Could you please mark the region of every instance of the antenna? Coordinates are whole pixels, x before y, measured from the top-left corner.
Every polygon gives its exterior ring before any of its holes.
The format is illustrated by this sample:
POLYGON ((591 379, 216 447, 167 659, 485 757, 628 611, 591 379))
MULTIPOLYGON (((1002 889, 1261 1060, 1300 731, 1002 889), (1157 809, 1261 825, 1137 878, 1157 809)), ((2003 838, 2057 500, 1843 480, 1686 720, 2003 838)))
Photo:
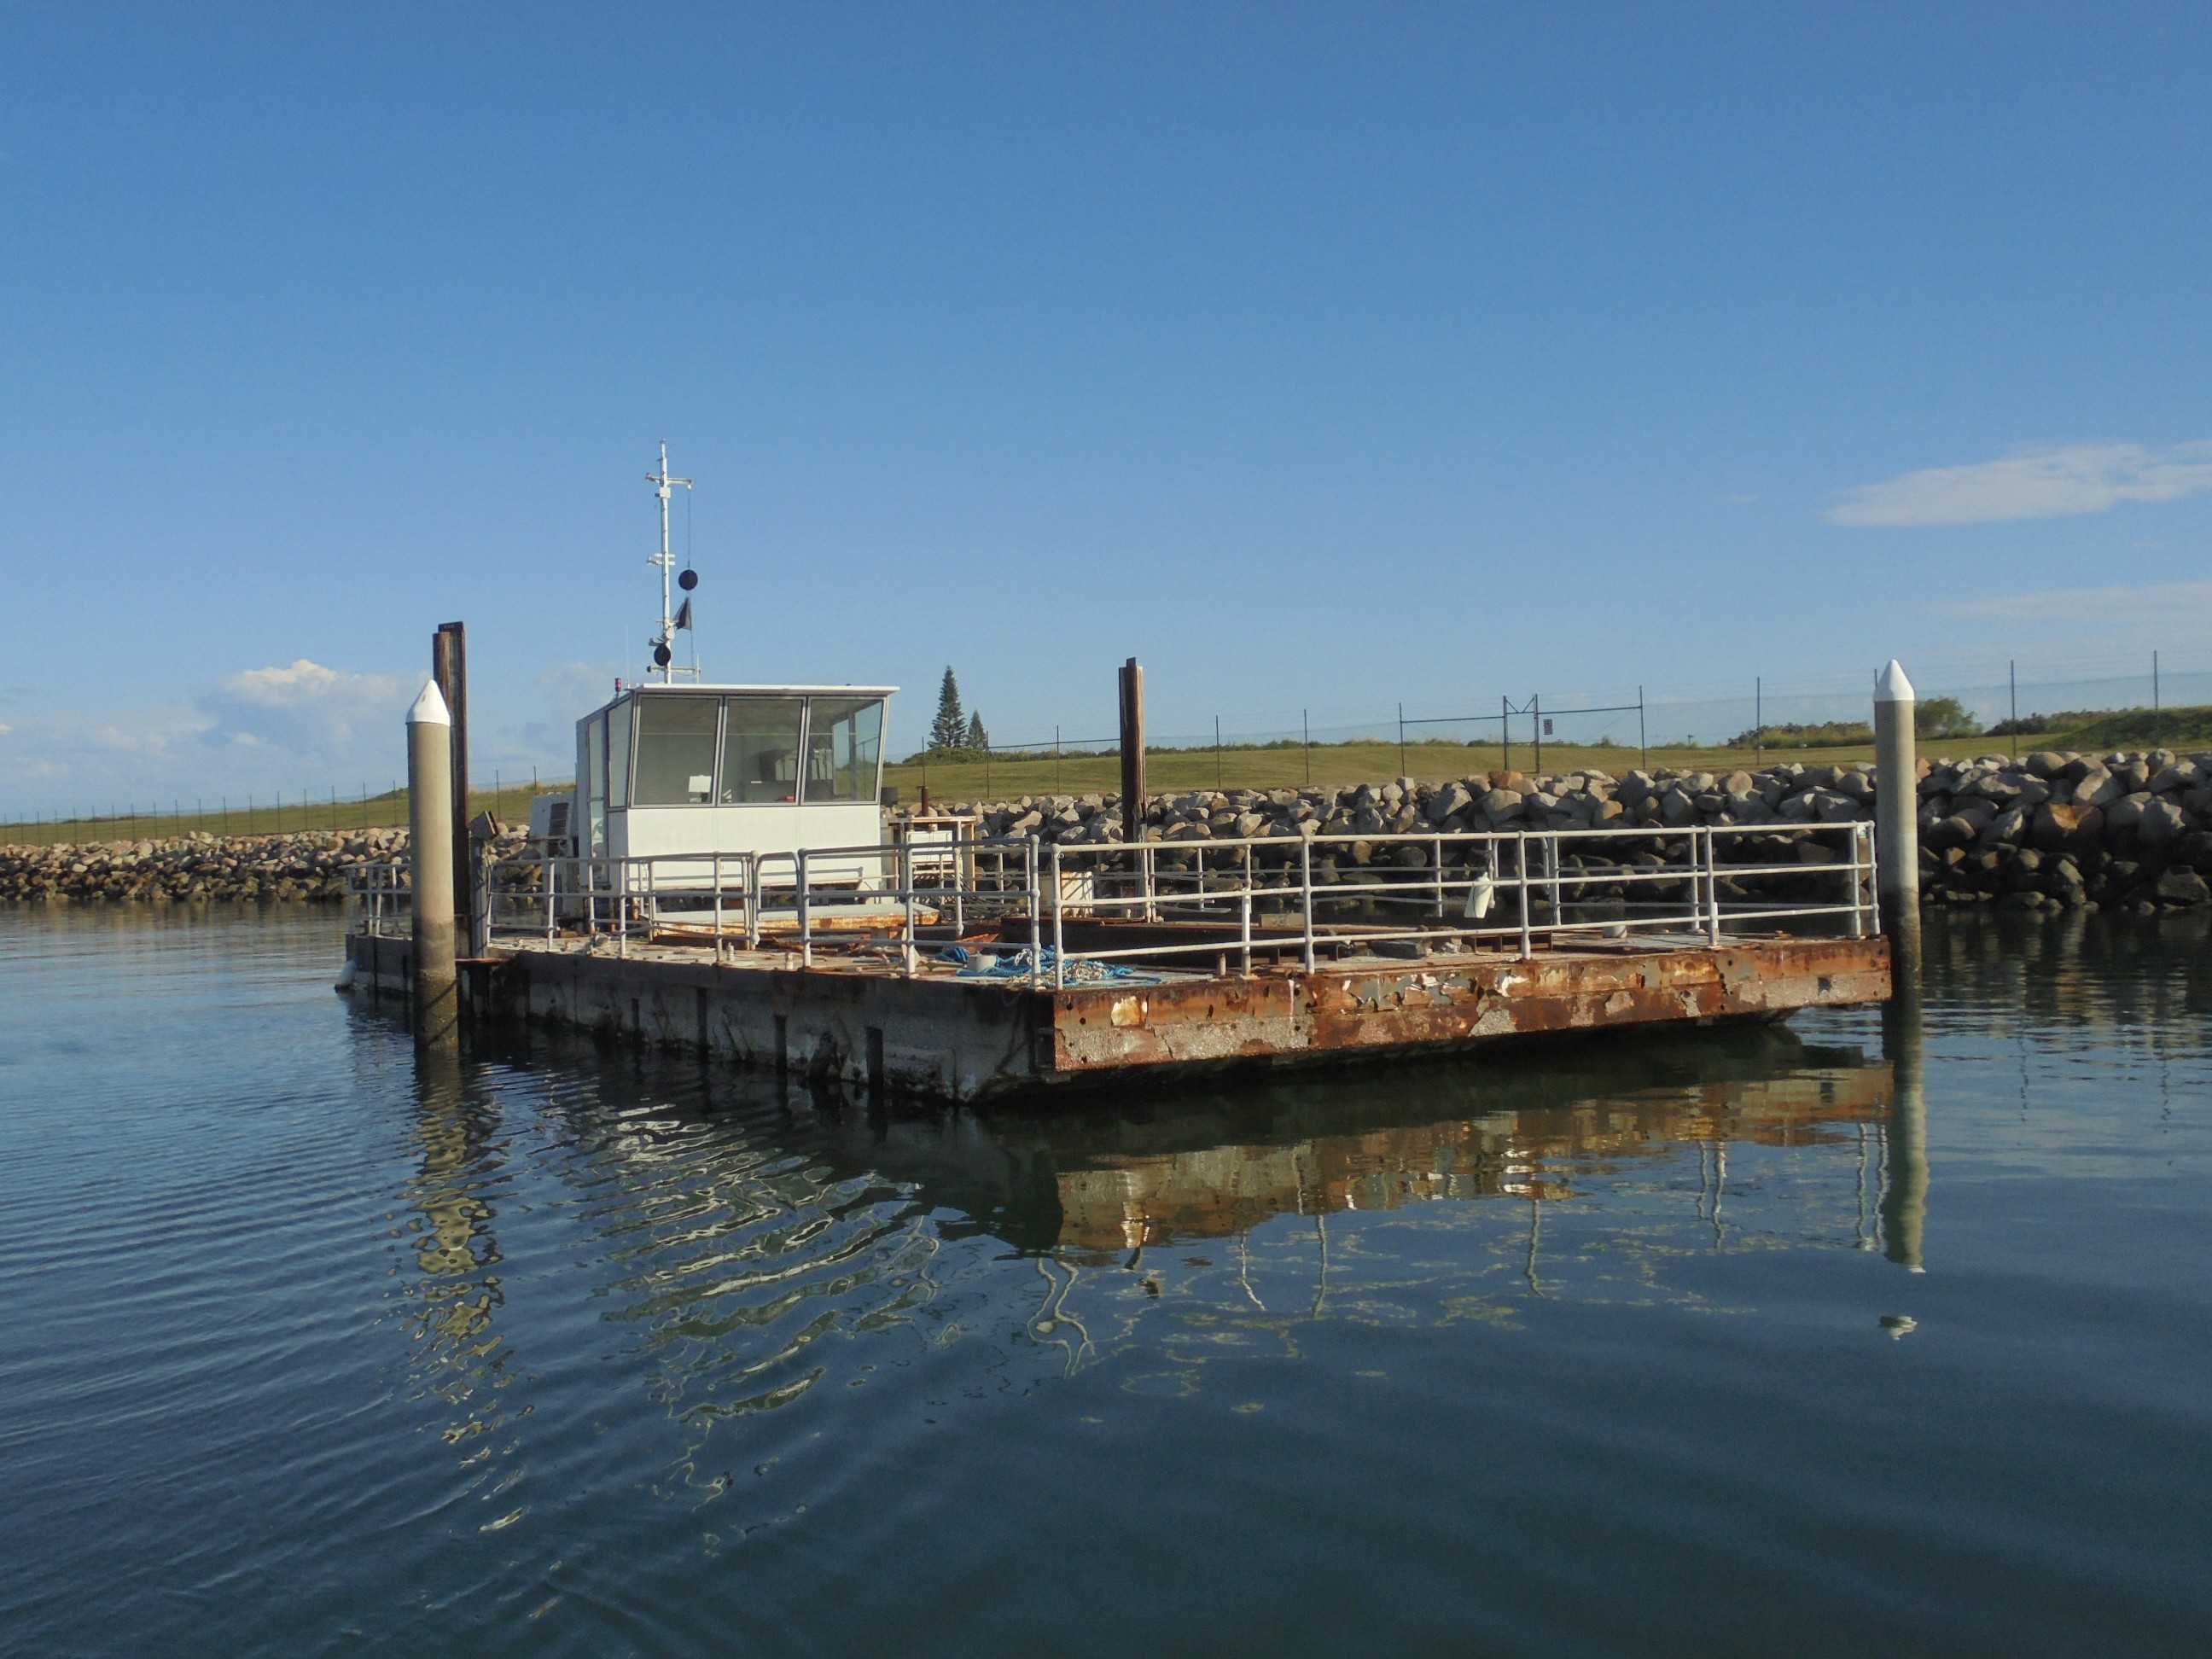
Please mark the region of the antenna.
MULTIPOLYGON (((662 673, 664 683, 672 683, 679 671, 674 666, 673 638, 676 624, 672 613, 672 574, 673 564, 670 531, 670 506, 672 486, 680 484, 690 489, 695 482, 690 478, 671 476, 667 471, 667 447, 664 440, 660 445, 660 462, 658 472, 647 475, 647 481, 656 486, 662 524, 659 553, 648 558, 648 564, 659 568, 661 577, 660 632, 653 639, 653 659, 662 673)), ((699 675, 696 665, 688 672, 695 680, 699 675)))

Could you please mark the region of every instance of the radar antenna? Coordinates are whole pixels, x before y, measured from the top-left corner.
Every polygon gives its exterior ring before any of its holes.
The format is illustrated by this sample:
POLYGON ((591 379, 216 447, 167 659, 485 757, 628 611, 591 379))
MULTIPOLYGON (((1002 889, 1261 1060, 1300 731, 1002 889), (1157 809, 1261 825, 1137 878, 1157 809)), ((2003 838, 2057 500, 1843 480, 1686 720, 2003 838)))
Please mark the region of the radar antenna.
MULTIPOLYGON (((665 440, 660 445, 660 462, 658 472, 647 475, 647 481, 655 485, 659 502, 661 526, 659 553, 648 558, 648 564, 660 568, 662 599, 659 633, 652 639, 652 659, 663 676, 664 683, 672 683, 680 672, 696 679, 699 677, 698 668, 679 669, 674 664, 673 635, 679 624, 672 611, 672 575, 673 566, 670 530, 670 504, 672 485, 693 488, 694 479, 670 475, 667 469, 667 450, 665 440)), ((687 598, 683 626, 688 627, 690 604, 687 598)))

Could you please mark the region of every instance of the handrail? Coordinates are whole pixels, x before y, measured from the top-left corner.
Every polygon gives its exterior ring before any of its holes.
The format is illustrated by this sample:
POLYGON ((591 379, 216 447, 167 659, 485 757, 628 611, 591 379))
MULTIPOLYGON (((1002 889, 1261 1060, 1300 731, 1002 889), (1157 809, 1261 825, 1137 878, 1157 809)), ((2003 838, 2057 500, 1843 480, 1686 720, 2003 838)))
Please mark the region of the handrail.
MULTIPOLYGON (((818 966, 823 951, 882 950, 906 976, 921 973, 934 945, 969 934, 971 919, 1027 922, 1026 981, 1036 988, 1067 984, 1070 916, 1143 922, 1212 921, 1223 928, 1196 942, 1158 937, 1080 951, 1079 959, 1104 963, 1234 953, 1247 975, 1258 954, 1293 954, 1310 973, 1325 951, 1443 937, 1534 955, 1540 941, 1661 933, 1719 947, 1731 932, 1802 920, 1838 920, 1856 938, 1875 929, 1873 826, 1856 821, 1825 825, 1707 825, 1280 836, 1169 842, 1044 843, 1034 836, 963 836, 921 848, 896 844, 605 857, 507 859, 488 867, 481 887, 492 938, 553 946, 565 934, 611 942, 617 956, 657 938, 751 951, 792 934, 799 967, 818 966), (1723 843, 1755 837, 1843 843, 1818 861, 1722 858, 1723 843), (1744 884, 1832 876, 1843 890, 1832 901, 1753 896, 1744 884)), ((404 865, 355 866, 349 881, 356 931, 398 933, 410 925, 404 865)))

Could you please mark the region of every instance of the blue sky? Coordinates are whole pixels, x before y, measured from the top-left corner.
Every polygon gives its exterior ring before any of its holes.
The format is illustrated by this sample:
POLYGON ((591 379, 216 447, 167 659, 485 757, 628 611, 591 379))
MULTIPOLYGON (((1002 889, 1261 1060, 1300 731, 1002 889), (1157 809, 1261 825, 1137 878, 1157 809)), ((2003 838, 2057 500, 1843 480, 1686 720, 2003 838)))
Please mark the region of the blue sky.
POLYGON ((0 13, 0 810, 388 780, 435 623, 469 623, 479 765, 563 767, 568 731, 651 628, 654 445, 691 476, 702 659, 714 678, 897 682, 895 740, 917 740, 946 662, 1002 739, 1110 731, 1115 663, 1142 657, 1160 731, 1253 731, 1495 707, 1498 696, 1747 696, 1750 682, 1850 696, 1893 653, 1929 684, 1984 684, 2016 655, 2045 678, 2212 667, 2212 410, 2207 410, 2212 15, 2202 8, 1249 6, 173 8, 70 4, 0 13))

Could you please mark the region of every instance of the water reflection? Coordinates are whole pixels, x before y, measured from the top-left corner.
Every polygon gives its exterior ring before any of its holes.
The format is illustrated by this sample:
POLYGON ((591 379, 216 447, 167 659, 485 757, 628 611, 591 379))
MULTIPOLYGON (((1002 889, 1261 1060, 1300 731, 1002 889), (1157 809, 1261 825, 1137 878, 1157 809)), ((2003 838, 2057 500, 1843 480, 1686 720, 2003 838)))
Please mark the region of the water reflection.
POLYGON ((1883 1012, 1884 1042, 1893 1074, 1893 1101, 1888 1128, 1888 1177, 1882 1205, 1885 1255, 1913 1273, 1923 1271, 1922 1254, 1929 1186, 1924 1068, 1924 1010, 1920 986, 1903 983, 1883 1012))
MULTIPOLYGON (((409 1212, 399 1234, 413 1271, 402 1273, 400 1289, 407 1304, 404 1323, 413 1344, 409 1368, 418 1395, 436 1398, 445 1407, 444 1442, 460 1449, 462 1468, 485 1469, 485 1481, 495 1492, 506 1491, 520 1471, 496 1476, 490 1466, 516 1451, 514 1443, 498 1443, 498 1431, 509 1421, 501 1392, 510 1381, 511 1350, 495 1324, 505 1298, 493 1195, 504 1159, 497 1098, 474 1086, 455 1045, 447 1042, 415 1050, 413 1131, 419 1146, 416 1168, 404 1193, 409 1212)), ((523 1512, 517 1508, 489 1525, 510 1524, 523 1512)))
POLYGON ((836 1119, 847 1157, 918 1186, 1018 1247, 1097 1263, 1124 1255, 1134 1266, 1148 1248, 1237 1237, 1275 1216, 1388 1211, 1429 1202, 1503 1197, 1556 1202, 1575 1199, 1642 1161, 1695 1147, 1701 1161, 1697 1212, 1720 1224, 1729 1143, 1781 1146, 1856 1144, 1855 1127, 1887 1124, 1891 1069, 1850 1049, 1816 1049, 1771 1028, 1684 1044, 1609 1045, 1588 1059, 1561 1054, 1479 1069, 1436 1066, 1136 1103, 1091 1097, 1039 1114, 1011 1114, 979 1121, 958 1114, 916 1117, 856 1134, 851 1117, 836 1119))
MULTIPOLYGON (((1897 1123, 1893 1064, 1761 1028, 1651 1042, 1590 1043, 1480 1066, 1435 1066, 1216 1089, 1076 1097, 1037 1111, 901 1109, 806 1091, 680 1055, 603 1051, 574 1037, 534 1033, 475 1055, 476 1090, 424 1087, 417 1325, 447 1398, 463 1406, 497 1385, 504 1354, 490 1325, 501 1297, 485 1183, 499 1161, 499 1111, 527 1113, 598 1247, 595 1295, 650 1371, 649 1392, 688 1437, 675 1462, 681 1481, 715 1494, 731 1478, 702 1453, 714 1427, 967 1344, 969 1388, 1024 1388, 1135 1348, 1186 1369, 1211 1352, 1294 1348, 1296 1327, 1314 1320, 1510 1318, 1523 1300, 1698 1299, 1676 1270, 1699 1253, 1897 1244, 1923 1201, 1881 1192, 1897 1123)), ((453 1435, 484 1433, 497 1419, 464 1413, 453 1435)))

